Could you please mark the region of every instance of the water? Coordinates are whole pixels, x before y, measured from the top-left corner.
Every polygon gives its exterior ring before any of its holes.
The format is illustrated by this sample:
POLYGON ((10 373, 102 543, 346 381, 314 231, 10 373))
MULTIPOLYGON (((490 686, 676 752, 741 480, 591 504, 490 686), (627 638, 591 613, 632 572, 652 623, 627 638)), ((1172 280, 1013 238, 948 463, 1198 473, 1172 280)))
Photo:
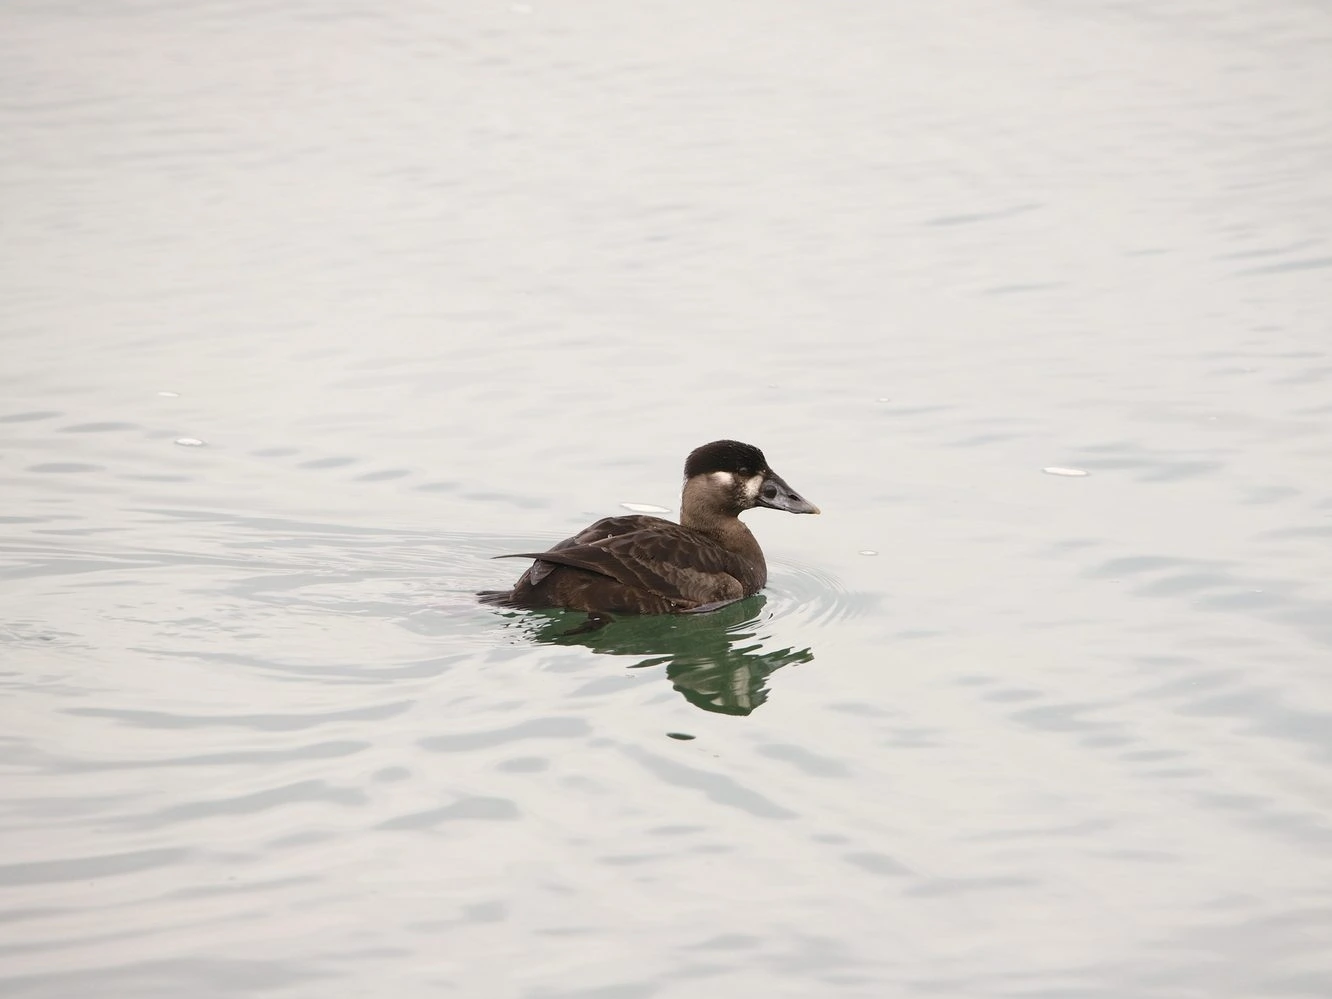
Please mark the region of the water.
POLYGON ((10 4, 0 16, 0 170, 5 235, 0 310, 0 679, 1 992, 8 996, 403 995, 625 999, 684 996, 1322 997, 1332 992, 1332 572, 1331 151, 1329 17, 1320 4, 909 5, 609 4, 365 5, 347 4, 10 4), (748 515, 773 569, 766 594, 707 619, 628 621, 568 639, 559 615, 512 615, 476 605, 471 592, 510 583, 522 565, 489 557, 556 539, 630 502, 673 508, 684 454, 721 435, 753 441, 824 516, 748 515))

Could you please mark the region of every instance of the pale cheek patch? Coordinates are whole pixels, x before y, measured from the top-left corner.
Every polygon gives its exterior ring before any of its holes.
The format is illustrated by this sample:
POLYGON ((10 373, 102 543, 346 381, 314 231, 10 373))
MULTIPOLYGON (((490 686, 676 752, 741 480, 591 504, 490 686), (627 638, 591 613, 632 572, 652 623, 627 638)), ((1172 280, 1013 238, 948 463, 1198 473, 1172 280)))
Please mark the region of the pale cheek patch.
POLYGON ((734 472, 726 471, 717 471, 708 474, 711 481, 718 487, 733 495, 735 491, 742 493, 751 504, 756 501, 764 482, 764 477, 760 475, 743 478, 734 472))

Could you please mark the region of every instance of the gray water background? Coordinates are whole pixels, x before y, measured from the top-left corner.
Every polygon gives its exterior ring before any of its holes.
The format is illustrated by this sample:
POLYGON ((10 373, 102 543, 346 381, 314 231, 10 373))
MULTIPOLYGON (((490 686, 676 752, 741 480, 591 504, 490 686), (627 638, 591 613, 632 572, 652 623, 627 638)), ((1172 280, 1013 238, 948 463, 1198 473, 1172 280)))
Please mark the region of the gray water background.
POLYGON ((1322 2, 693 3, 139 2, 8 2, 0 14, 0 994, 8 996, 945 997, 1326 997, 1332 991, 1332 16, 1322 2), (583 641, 555 638, 562 622, 477 607, 471 591, 508 583, 523 566, 488 558, 556 539, 629 502, 674 507, 684 453, 723 435, 753 441, 824 516, 748 515, 773 567, 766 595, 707 621, 621 622, 583 641))

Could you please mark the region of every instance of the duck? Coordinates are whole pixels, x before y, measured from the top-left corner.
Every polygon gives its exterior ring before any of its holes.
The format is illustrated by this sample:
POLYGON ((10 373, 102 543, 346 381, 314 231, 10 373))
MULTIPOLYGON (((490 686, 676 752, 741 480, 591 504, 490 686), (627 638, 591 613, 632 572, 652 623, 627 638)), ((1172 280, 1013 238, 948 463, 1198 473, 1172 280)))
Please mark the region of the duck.
POLYGON ((695 448, 685 461, 680 523, 649 515, 606 517, 543 552, 504 554, 496 558, 523 558, 535 560, 509 590, 483 592, 478 595, 485 603, 523 609, 560 608, 588 613, 588 625, 598 627, 616 614, 648 615, 694 613, 713 610, 758 593, 767 583, 767 565, 761 546, 739 515, 752 508, 768 508, 796 514, 820 514, 819 508, 799 495, 769 464, 759 447, 733 440, 717 440, 695 448))

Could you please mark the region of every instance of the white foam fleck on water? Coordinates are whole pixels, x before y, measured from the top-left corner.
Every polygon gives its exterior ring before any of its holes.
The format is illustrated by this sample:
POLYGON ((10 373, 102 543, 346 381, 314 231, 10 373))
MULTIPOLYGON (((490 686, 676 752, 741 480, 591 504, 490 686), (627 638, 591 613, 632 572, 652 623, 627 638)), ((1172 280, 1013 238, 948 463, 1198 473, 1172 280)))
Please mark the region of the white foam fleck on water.
POLYGON ((1069 477, 1085 477, 1089 475, 1088 471, 1076 468, 1055 466, 1043 467, 1042 470, 1046 474, 1069 477))
POLYGON ((669 509, 657 505, 640 503, 626 502, 621 502, 620 507, 637 513, 660 514, 670 513, 669 509))
POLYGON ((174 443, 180 446, 187 447, 198 447, 205 446, 206 442, 201 439, 189 437, 181 437, 175 439, 174 443))
POLYGON ((156 393, 159 397, 170 398, 178 398, 181 393, 167 390, 161 390, 156 393))
POLYGON ((865 556, 876 556, 879 554, 877 550, 863 549, 865 550, 860 550, 858 554, 865 556))

